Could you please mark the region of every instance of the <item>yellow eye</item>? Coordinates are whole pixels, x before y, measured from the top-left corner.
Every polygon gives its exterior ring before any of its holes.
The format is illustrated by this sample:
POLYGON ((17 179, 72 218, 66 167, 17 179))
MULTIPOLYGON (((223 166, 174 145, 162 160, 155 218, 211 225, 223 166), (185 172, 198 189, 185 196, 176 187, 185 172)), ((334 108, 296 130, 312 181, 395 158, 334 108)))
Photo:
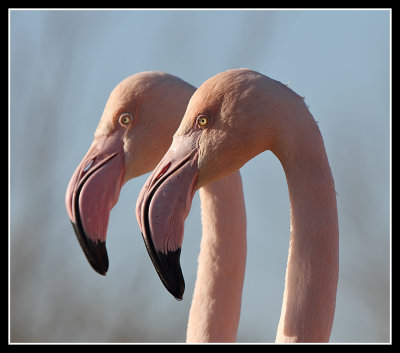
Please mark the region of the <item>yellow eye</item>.
POLYGON ((120 115, 119 120, 120 124, 124 126, 126 126, 131 123, 131 122, 133 119, 132 115, 128 113, 124 113, 120 115))
POLYGON ((200 115, 199 117, 198 115, 197 122, 198 126, 202 128, 206 127, 208 125, 209 121, 208 117, 204 115, 200 115))

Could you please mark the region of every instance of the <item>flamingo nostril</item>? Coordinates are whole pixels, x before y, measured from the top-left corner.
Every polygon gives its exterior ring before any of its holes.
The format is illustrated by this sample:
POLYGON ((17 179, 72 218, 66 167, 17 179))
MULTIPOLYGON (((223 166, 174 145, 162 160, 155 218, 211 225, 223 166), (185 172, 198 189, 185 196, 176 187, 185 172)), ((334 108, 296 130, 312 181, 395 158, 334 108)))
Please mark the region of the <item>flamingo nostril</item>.
POLYGON ((150 187, 154 185, 156 182, 158 180, 164 175, 171 165, 171 162, 169 162, 160 172, 152 181, 150 185, 150 187))
POLYGON ((82 171, 82 174, 86 173, 91 167, 93 164, 95 160, 95 158, 94 158, 89 161, 89 162, 82 171))

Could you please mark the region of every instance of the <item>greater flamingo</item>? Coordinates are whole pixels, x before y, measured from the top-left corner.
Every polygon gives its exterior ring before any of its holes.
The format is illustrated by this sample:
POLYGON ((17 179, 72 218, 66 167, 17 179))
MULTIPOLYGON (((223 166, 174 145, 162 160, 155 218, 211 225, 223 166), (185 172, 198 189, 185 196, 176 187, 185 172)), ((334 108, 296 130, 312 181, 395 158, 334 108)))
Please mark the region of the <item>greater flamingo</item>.
MULTIPOLYGON (((280 160, 287 178, 291 210, 291 233, 282 308, 276 338, 276 342, 323 342, 329 340, 334 316, 338 276, 338 223, 335 188, 322 137, 317 124, 305 104, 303 99, 285 85, 254 71, 246 69, 235 69, 218 74, 201 85, 192 97, 170 147, 141 190, 136 207, 137 218, 148 252, 163 282, 176 297, 182 296, 183 278, 179 262, 184 220, 190 210, 192 198, 196 190, 239 169, 249 160, 265 150, 271 150, 280 160)), ((200 272, 195 286, 207 285, 209 274, 200 272)), ((226 251, 240 250, 233 242, 226 251)), ((216 298, 211 294, 206 301, 211 304, 216 298)), ((227 298, 234 293, 222 293, 227 298)), ((225 268, 226 276, 230 276, 229 270, 225 268)), ((236 291, 243 290, 239 284, 236 291)))
MULTIPOLYGON (((90 264, 96 272, 105 275, 108 268, 108 257, 105 244, 110 211, 117 202, 121 188, 127 181, 152 170, 169 147, 173 134, 178 126, 191 96, 195 90, 194 87, 174 76, 160 72, 144 72, 130 76, 117 85, 110 95, 95 134, 94 140, 87 153, 72 176, 67 189, 65 201, 68 214, 79 242, 90 264)), ((232 239, 243 249, 236 259, 236 269, 231 270, 243 285, 246 250, 246 223, 243 193, 240 173, 236 172, 226 178, 206 186, 200 190, 203 231, 199 263, 199 269, 204 268, 217 278, 220 270, 222 277, 217 281, 210 281, 207 286, 196 286, 189 317, 190 327, 195 328, 194 332, 188 330, 188 341, 213 341, 226 342, 235 340, 240 313, 241 297, 240 290, 223 302, 203 307, 204 298, 222 289, 231 290, 237 286, 238 282, 222 276, 229 259, 218 254, 231 243, 232 239), (228 225, 222 221, 227 212, 235 214, 237 219, 228 225), (217 321, 224 320, 229 316, 229 329, 217 321), (212 327, 212 335, 206 334, 206 327, 212 327)))

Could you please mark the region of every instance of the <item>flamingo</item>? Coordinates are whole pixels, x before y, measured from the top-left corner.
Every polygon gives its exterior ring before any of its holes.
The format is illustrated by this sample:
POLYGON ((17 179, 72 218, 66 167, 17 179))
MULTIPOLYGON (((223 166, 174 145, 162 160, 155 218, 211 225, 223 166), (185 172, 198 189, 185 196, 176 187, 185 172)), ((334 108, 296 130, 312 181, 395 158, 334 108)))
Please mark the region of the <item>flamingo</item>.
MULTIPOLYGON (((316 122, 306 106, 303 99, 284 84, 249 69, 233 69, 218 74, 203 83, 192 96, 180 125, 174 135, 172 144, 141 190, 136 207, 136 214, 146 247, 160 277, 163 282, 176 297, 182 296, 182 284, 183 278, 179 260, 183 234, 183 224, 189 211, 194 193, 209 183, 224 177, 239 169, 249 160, 266 150, 272 151, 280 161, 286 176, 289 194, 291 217, 291 232, 281 314, 276 335, 276 342, 325 342, 329 340, 334 316, 338 276, 338 222, 335 187, 322 136, 316 122)), ((199 270, 196 286, 207 286, 208 274, 199 270)), ((220 249, 220 255, 225 250, 234 257, 234 251, 241 252, 233 242, 228 249, 220 249)), ((211 295, 205 300, 212 304, 217 298, 211 295)), ((222 293, 227 300, 233 291, 222 293)), ((224 221, 229 223, 234 220, 233 216, 224 221)), ((225 276, 232 276, 227 268, 225 276)), ((240 284, 234 290, 242 291, 240 284)))
MULTIPOLYGON (((193 86, 174 76, 161 72, 150 71, 135 74, 125 79, 116 86, 110 95, 95 133, 93 143, 70 179, 65 198, 67 212, 78 240, 87 259, 94 270, 100 274, 105 275, 110 265, 105 244, 110 211, 118 200, 121 188, 127 181, 150 171, 155 167, 171 143, 172 137, 179 124, 191 96, 195 90, 193 86)), ((229 259, 217 255, 221 248, 226 248, 233 239, 242 249, 236 260, 235 276, 243 284, 246 255, 246 221, 241 177, 239 172, 235 172, 226 178, 210 184, 200 190, 203 231, 199 260, 200 268, 204 268, 216 275, 219 268, 222 274, 229 259), (236 221, 229 224, 222 222, 227 211, 236 215, 236 221), (216 231, 220 236, 214 237, 216 231)), ((224 277, 217 281, 210 281, 208 286, 196 286, 188 322, 197 322, 190 327, 196 327, 195 332, 188 331, 188 339, 199 342, 203 341, 230 342, 235 340, 240 313, 241 297, 240 290, 223 303, 203 307, 204 298, 224 288, 228 289, 239 284, 224 277), (224 320, 229 316, 229 330, 217 322, 220 318, 224 320), (212 328, 213 335, 205 335, 207 326, 212 328)))

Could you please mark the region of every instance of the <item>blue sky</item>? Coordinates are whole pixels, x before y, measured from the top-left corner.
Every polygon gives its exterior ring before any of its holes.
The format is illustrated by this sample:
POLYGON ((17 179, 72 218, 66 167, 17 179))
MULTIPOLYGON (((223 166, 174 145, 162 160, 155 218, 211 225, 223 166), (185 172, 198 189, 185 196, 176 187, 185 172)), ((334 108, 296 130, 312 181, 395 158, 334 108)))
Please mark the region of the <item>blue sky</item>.
MULTIPOLYGON (((64 207, 64 195, 69 179, 88 148, 110 92, 125 77, 141 71, 160 70, 176 75, 196 86, 217 73, 231 68, 248 67, 283 82, 305 98, 323 134, 337 189, 340 230, 340 274, 335 321, 331 338, 332 342, 385 342, 389 341, 390 285, 390 172, 391 76, 391 12, 386 10, 152 10, 52 11, 10 10, 10 210, 11 340, 24 342, 183 341, 195 278, 201 233, 199 200, 197 195, 185 226, 185 236, 181 260, 187 287, 184 300, 178 303, 164 290, 148 258, 134 215, 135 201, 147 175, 137 178, 124 186, 118 203, 111 213, 107 242, 111 269, 106 277, 100 277, 88 265, 75 238, 64 207)), ((241 319, 238 336, 238 342, 270 342, 274 340, 282 299, 289 234, 289 202, 285 177, 278 160, 269 152, 264 152, 242 168, 248 223, 248 250, 241 319)))

